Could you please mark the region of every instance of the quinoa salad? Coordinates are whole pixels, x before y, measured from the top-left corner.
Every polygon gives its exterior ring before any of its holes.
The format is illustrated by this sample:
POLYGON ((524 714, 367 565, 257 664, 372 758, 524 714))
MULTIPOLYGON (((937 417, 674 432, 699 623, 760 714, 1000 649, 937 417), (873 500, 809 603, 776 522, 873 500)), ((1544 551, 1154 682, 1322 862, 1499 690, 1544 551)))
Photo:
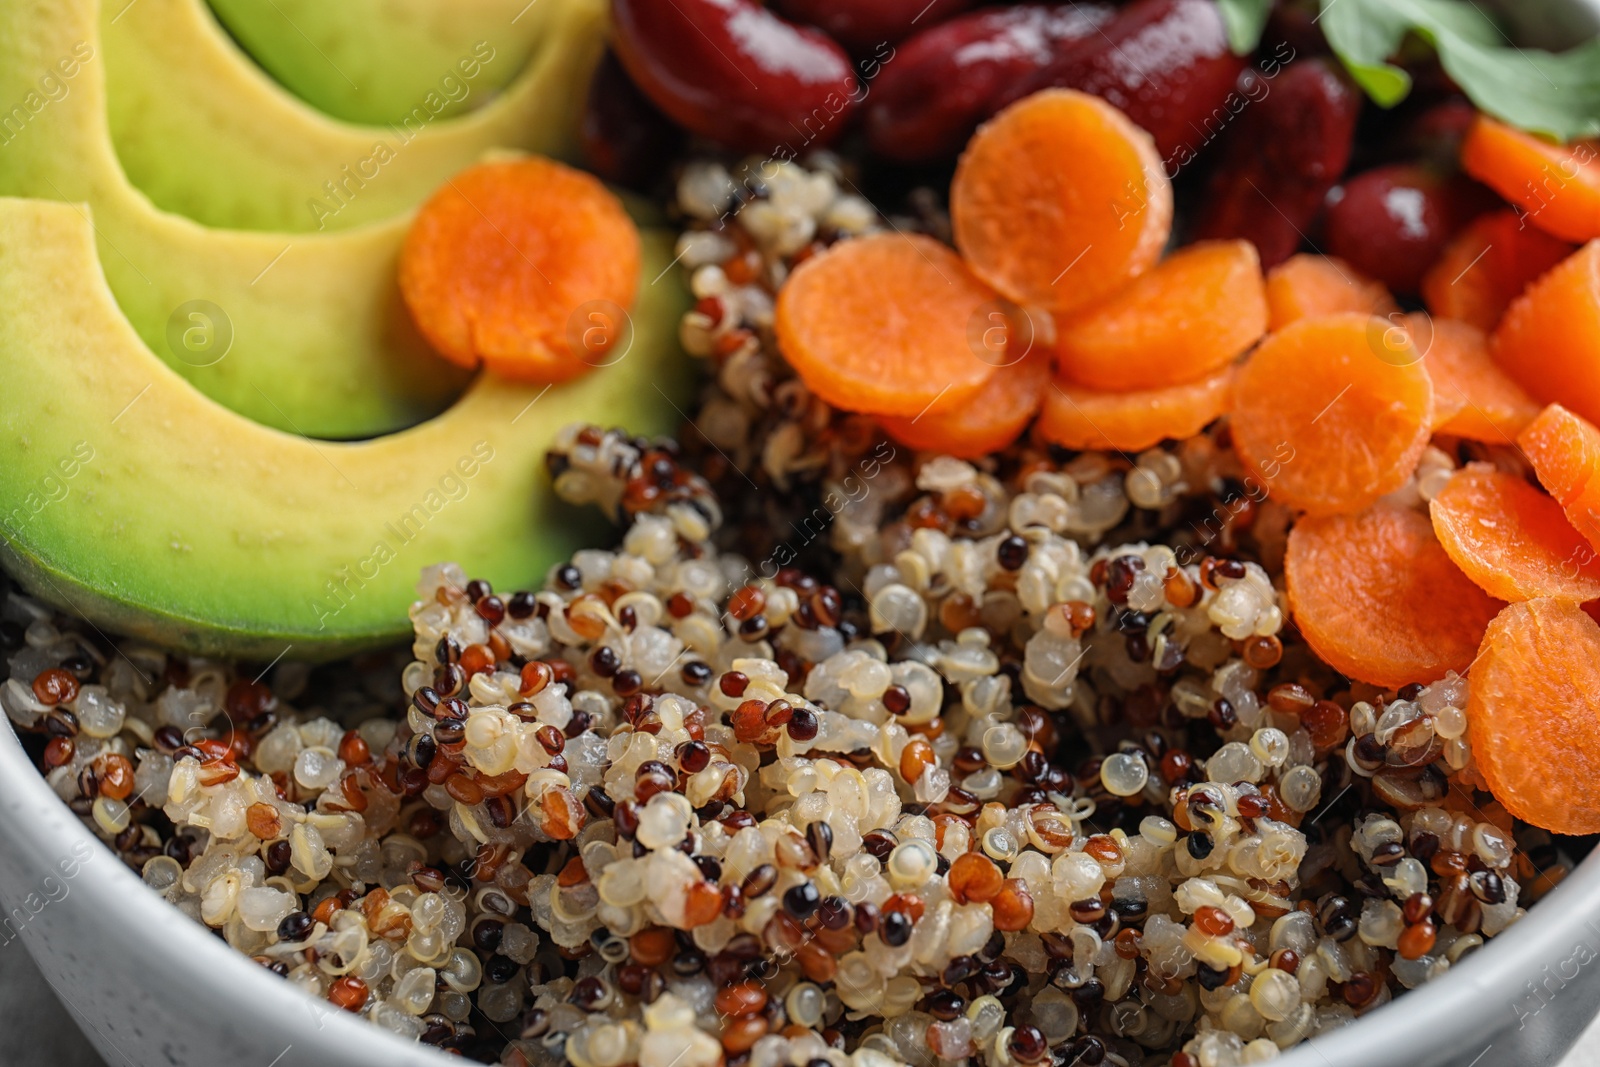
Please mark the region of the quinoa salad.
MULTIPOLYGON (((770 298, 731 266, 779 277, 819 224, 865 231, 885 225, 821 163, 779 167, 730 232, 708 226, 732 206, 727 168, 691 163, 679 185, 679 204, 696 223, 678 240, 700 301, 681 323, 689 352, 724 355, 701 410, 699 449, 572 426, 548 457, 558 491, 625 524, 618 547, 580 551, 535 591, 495 591, 447 562, 418 580, 410 654, 251 678, 222 663, 171 657, 136 644, 111 651, 16 593, 6 603, 11 678, 0 692, 12 721, 40 735, 46 778, 165 899, 289 982, 406 1036, 508 1064, 572 1063, 581 1067, 934 1063, 1256 1063, 1436 976, 1513 922, 1565 870, 1551 839, 1452 781, 1469 766, 1466 680, 1454 674, 1388 692, 1342 680, 1287 629, 1278 589, 1288 510, 1251 498, 1221 429, 1132 457, 1017 447, 975 463, 907 450, 808 397, 769 342, 770 298), (792 518, 728 513, 698 459, 738 498, 742 470, 790 490, 792 518)), ((1404 491, 1421 496, 1456 466, 1435 451, 1404 491)))
MULTIPOLYGON (((454 1055, 509 1067, 1220 1067, 1265 1062, 1440 977, 1515 924, 1588 853, 1600 750, 1590 652, 1600 648, 1600 480, 1592 481, 1600 398, 1552 354, 1549 387, 1520 375, 1515 352, 1566 344, 1542 324, 1569 311, 1600 245, 1527 200, 1500 140, 1535 137, 1446 79, 1404 121, 1419 179, 1356 134, 1361 92, 1340 67, 1291 3, 1223 66, 1244 111, 1198 176, 1179 175, 1169 117, 1058 60, 1006 59, 1012 91, 931 119, 914 104, 945 68, 979 86, 993 72, 948 59, 961 40, 1072 41, 1191 4, 975 9, 870 53, 876 31, 777 6, 863 90, 785 152, 749 151, 784 114, 706 116, 670 82, 659 4, 621 0, 584 123, 592 170, 641 191, 670 227, 658 264, 603 184, 542 156, 478 164, 425 204, 400 253, 399 287, 422 336, 447 360, 536 384, 628 374, 631 363, 576 346, 568 306, 631 308, 641 334, 654 270, 688 290, 662 331, 695 374, 681 408, 653 378, 675 432, 639 435, 596 409, 521 408, 553 423, 537 477, 553 503, 539 518, 586 532, 524 587, 493 585, 465 555, 408 563, 410 639, 316 662, 189 649, 63 611, 19 572, 0 599, 0 706, 50 787, 152 892, 315 1004, 454 1055), (462 234, 517 224, 533 203, 578 251, 559 316, 476 283, 524 270, 462 234), (1285 106, 1347 127, 1332 169, 1274 141, 1285 106), (1397 189, 1426 193, 1428 245, 1390 243, 1371 212, 1397 189), (1038 172, 1106 194, 1079 218, 1028 215, 1038 172), (1256 178, 1280 196, 1291 234, 1246 199, 1256 178), (620 99, 655 124, 623 137, 620 99), (608 243, 586 259, 585 226, 608 243)), ((457 511, 502 490, 462 466, 457 511)), ((472 470, 516 463, 498 443, 472 470)), ((429 537, 463 519, 439 510, 429 537)))

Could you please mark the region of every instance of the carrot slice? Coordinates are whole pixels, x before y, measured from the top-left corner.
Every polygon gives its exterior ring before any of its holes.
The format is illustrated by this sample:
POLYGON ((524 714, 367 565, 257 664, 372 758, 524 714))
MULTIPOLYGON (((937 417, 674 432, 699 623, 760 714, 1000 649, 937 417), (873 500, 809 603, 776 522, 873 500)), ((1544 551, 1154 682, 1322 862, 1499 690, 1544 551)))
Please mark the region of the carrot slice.
POLYGON ((640 237, 620 201, 592 176, 547 159, 533 157, 478 165, 454 176, 422 206, 403 244, 399 272, 400 288, 416 325, 433 347, 450 360, 472 368, 480 363, 504 377, 561 382, 614 359, 613 345, 627 336, 626 311, 635 297, 640 267, 640 237))
POLYGON ((1510 211, 1496 211, 1476 219, 1450 242, 1424 276, 1420 289, 1427 307, 1435 316, 1460 320, 1492 332, 1511 302, 1532 282, 1572 253, 1574 247, 1530 225, 1510 211))
POLYGON ((1140 451, 1164 440, 1191 437, 1229 410, 1235 369, 1229 365, 1198 381, 1154 390, 1107 392, 1087 389, 1058 378, 1046 392, 1037 430, 1044 439, 1067 448, 1127 451, 1140 451))
POLYGON ((1600 549, 1600 429, 1559 405, 1553 404, 1546 408, 1518 437, 1518 443, 1529 460, 1540 482, 1562 507, 1572 525, 1596 547, 1600 549))
POLYGON ((1296 254, 1267 273, 1266 293, 1269 309, 1270 330, 1276 332, 1298 319, 1347 312, 1360 312, 1387 317, 1399 308, 1388 291, 1381 283, 1367 277, 1341 259, 1313 254, 1296 254))
POLYGON ((960 160, 951 187, 950 206, 955 242, 977 275, 1015 302, 1065 313, 1101 299, 1156 263, 1168 239, 1173 212, 1172 191, 1152 138, 1117 109, 1098 97, 1070 90, 1052 89, 1035 93, 1003 110, 974 134, 960 160))
POLYGON ((996 370, 971 337, 987 321, 984 312, 998 306, 998 295, 975 277, 951 249, 928 236, 882 233, 843 241, 803 262, 780 289, 775 307, 775 330, 781 351, 812 392, 839 409, 879 415, 916 417, 937 401, 945 411, 974 397, 996 370))
POLYGON ((914 418, 880 418, 880 425, 896 441, 914 449, 941 452, 962 458, 978 457, 1008 446, 1024 431, 1040 407, 1051 376, 1049 353, 1039 349, 1031 351, 1016 364, 999 368, 972 399, 951 409, 932 411, 914 418))
POLYGON ((1461 149, 1462 166, 1470 175, 1487 184, 1507 200, 1524 208, 1527 219, 1544 231, 1570 241, 1583 242, 1600 236, 1600 142, 1580 141, 1563 147, 1480 114, 1469 130, 1461 149))
POLYGON ((1290 532, 1284 564, 1288 602, 1298 629, 1318 656, 1346 676, 1385 687, 1437 680, 1450 671, 1464 672, 1473 660, 1486 627, 1502 605, 1482 591, 1460 571, 1437 540, 1427 517, 1412 509, 1383 501, 1357 514, 1301 518, 1290 532))
POLYGON ((1426 347, 1425 366, 1434 385, 1435 409, 1433 431, 1490 443, 1509 443, 1539 414, 1539 404, 1491 360, 1487 336, 1475 326, 1447 319, 1432 319, 1420 312, 1406 317, 1406 323, 1419 347, 1426 347))
POLYGON ((1518 601, 1548 597, 1580 602, 1600 598, 1600 568, 1595 549, 1571 525, 1557 501, 1519 477, 1476 464, 1457 472, 1429 504, 1435 534, 1452 560, 1483 590, 1499 600, 1518 601))
POLYGON ((1532 284, 1508 309, 1492 337, 1492 354, 1500 367, 1539 401, 1561 403, 1588 420, 1600 422, 1600 240, 1583 247, 1532 284))
POLYGON ((1272 496, 1293 507, 1317 514, 1358 511, 1406 483, 1427 445, 1433 410, 1432 385, 1406 330, 1384 320, 1359 313, 1297 320, 1262 343, 1241 370, 1236 386, 1232 427, 1235 448, 1242 461, 1266 484, 1272 496))
POLYGON ((1593 786, 1600 778, 1600 626, 1577 605, 1566 601, 1537 599, 1508 606, 1491 622, 1469 677, 1467 736, 1475 764, 1498 801, 1515 816, 1551 832, 1576 835, 1600 832, 1600 794, 1593 786))
POLYGON ((1081 385, 1107 391, 1160 388, 1204 378, 1252 346, 1266 332, 1267 307, 1258 253, 1250 241, 1236 240, 1195 243, 1179 251, 1100 304, 1081 312, 1061 324, 1058 352, 1061 375, 1081 385))

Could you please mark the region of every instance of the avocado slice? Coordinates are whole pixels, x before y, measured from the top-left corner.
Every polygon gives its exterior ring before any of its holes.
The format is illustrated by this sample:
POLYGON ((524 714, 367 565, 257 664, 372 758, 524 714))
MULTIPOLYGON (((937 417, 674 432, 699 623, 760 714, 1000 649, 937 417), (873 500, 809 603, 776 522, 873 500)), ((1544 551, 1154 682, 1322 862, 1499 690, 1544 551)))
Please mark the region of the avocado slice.
MULTIPOLYGON (((576 157, 577 122, 590 78, 604 46, 607 0, 540 0, 520 21, 495 28, 539 32, 515 49, 502 32, 471 39, 447 60, 411 63, 398 51, 390 53, 391 65, 412 77, 425 70, 433 75, 393 125, 359 126, 330 118, 287 92, 240 51, 201 0, 143 0, 130 6, 110 2, 101 10, 100 31, 107 76, 109 124, 117 155, 129 179, 159 207, 213 227, 296 232, 339 230, 391 218, 415 207, 439 185, 495 146, 571 159, 576 157), (452 96, 479 107, 461 117, 447 118, 452 96), (498 97, 494 74, 517 76, 498 97)), ((343 2, 322 5, 343 17, 362 4, 343 2)), ((278 18, 271 5, 252 5, 261 18, 278 18)), ((433 0, 429 12, 447 10, 433 0)))
POLYGON ((107 133, 98 0, 8 0, 0 6, 0 101, 17 101, 15 109, 0 116, 0 194, 89 202, 106 276, 126 316, 151 350, 208 396, 265 425, 315 437, 362 438, 409 426, 442 410, 466 383, 467 375, 432 352, 415 329, 397 288, 396 263, 408 220, 405 216, 338 233, 286 234, 215 230, 158 210, 125 180, 107 133))
POLYGON ((542 457, 559 427, 573 420, 603 420, 647 435, 674 426, 690 372, 676 342, 676 325, 689 300, 670 266, 671 235, 647 231, 632 345, 618 363, 561 386, 524 386, 481 375, 448 412, 403 432, 360 443, 320 443, 259 426, 206 399, 150 353, 119 311, 101 270, 90 222, 78 205, 0 197, 0 374, 9 394, 0 411, 0 562, 32 592, 101 626, 197 654, 260 658, 329 658, 408 634, 406 611, 420 567, 451 559, 500 588, 527 587, 584 541, 586 529, 553 495, 542 457))
MULTIPOLYGON (((502 86, 530 54, 550 5, 545 0, 274 0, 213 0, 211 8, 256 61, 296 95, 329 115, 353 122, 380 124, 400 121, 448 70, 481 40, 500 52, 490 82, 502 86)), ((467 100, 453 106, 453 111, 465 110, 467 100)))

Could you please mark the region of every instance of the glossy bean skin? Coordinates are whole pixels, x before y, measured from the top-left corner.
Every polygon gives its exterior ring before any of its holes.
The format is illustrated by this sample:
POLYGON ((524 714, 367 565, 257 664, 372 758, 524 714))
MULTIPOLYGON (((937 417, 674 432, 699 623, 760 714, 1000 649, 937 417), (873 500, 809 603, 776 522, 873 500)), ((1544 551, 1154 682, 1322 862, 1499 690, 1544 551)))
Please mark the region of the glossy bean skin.
POLYGON ((897 47, 895 55, 872 85, 862 114, 870 148, 887 159, 911 163, 949 158, 958 154, 979 124, 992 115, 1012 88, 1048 65, 1059 50, 1093 34, 1111 18, 1114 10, 1107 4, 1086 3, 1051 6, 1030 4, 984 10, 961 16, 917 34, 897 47))
POLYGON ((685 138, 681 129, 666 119, 631 81, 613 52, 607 52, 598 66, 590 86, 580 124, 580 142, 588 167, 605 181, 638 190, 646 190, 660 175, 662 160, 673 158, 685 138))
POLYGON ((1275 79, 1253 118, 1257 121, 1258 150, 1271 166, 1285 176, 1331 185, 1341 176, 1350 162, 1362 99, 1359 91, 1331 59, 1315 58, 1291 64, 1275 79))
POLYGON ((661 111, 689 131, 729 147, 787 158, 832 142, 842 131, 861 98, 862 89, 847 53, 822 31, 790 23, 751 0, 612 0, 613 46, 628 76, 661 111))
MULTIPOLYGON (((1258 98, 1225 135, 1222 156, 1207 185, 1195 229, 1196 238, 1243 238, 1254 242, 1266 269, 1292 256, 1314 226, 1327 194, 1349 165, 1362 96, 1331 60, 1311 58, 1287 64, 1267 85, 1265 94, 1250 90, 1258 98)), ((1243 81, 1263 77, 1252 72, 1243 81)))
POLYGON ((1049 87, 1069 88, 1102 96, 1151 134, 1164 160, 1187 151, 1196 152, 1209 137, 1208 130, 1227 120, 1226 103, 1247 63, 1229 49, 1222 17, 1213 0, 1135 0, 1117 12, 1099 31, 1057 52, 1050 62, 1011 89, 1002 105, 1049 87))
POLYGON ((1492 205, 1495 199, 1485 189, 1459 174, 1444 173, 1420 164, 1388 164, 1357 174, 1330 191, 1324 226, 1324 244, 1328 253, 1342 258, 1367 275, 1382 282, 1397 294, 1416 294, 1422 276, 1449 241, 1468 221, 1492 205))
POLYGON ((774 0, 774 6, 786 17, 796 22, 816 26, 855 55, 872 54, 880 45, 891 45, 947 20, 973 6, 973 0, 822 0, 774 0))

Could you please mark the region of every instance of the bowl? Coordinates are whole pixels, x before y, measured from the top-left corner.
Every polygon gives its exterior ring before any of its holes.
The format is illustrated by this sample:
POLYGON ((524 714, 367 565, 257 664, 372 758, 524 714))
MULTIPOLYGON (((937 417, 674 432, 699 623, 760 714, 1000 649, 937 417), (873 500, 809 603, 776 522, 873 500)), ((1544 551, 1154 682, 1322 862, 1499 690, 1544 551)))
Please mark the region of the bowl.
MULTIPOLYGON (((453 1061, 295 990, 165 903, 91 833, 42 780, 5 719, 0 718, 0 884, 0 953, 25 946, 49 985, 108 1064, 136 1067, 213 1067, 224 1062, 254 1067, 367 1067, 436 1067, 453 1061)), ((1511 930, 1466 957, 1445 975, 1366 1015, 1359 1022, 1299 1045, 1276 1061, 1286 1067, 1527 1067, 1556 1064, 1600 1010, 1600 850, 1596 850, 1511 930)), ((1496 6, 1521 41, 1555 47, 1600 33, 1600 0, 1503 0, 1496 6)))
MULTIPOLYGON (((439 1067, 448 1061, 430 1048, 405 1040, 290 987, 164 902, 90 832, 43 781, 8 725, 0 739, 0 953, 24 943, 46 980, 108 1064, 135 1067, 211 1067, 228 1062, 253 1067, 439 1067)), ((1596 850, 1520 921, 1441 976, 1339 1030, 1320 1036, 1280 1057, 1281 1067, 1533 1067, 1555 1064, 1595 1016, 1600 1004, 1600 850, 1596 850)))
POLYGON ((389 1067, 438 1067, 450 1061, 429 1047, 403 1039, 296 990, 166 903, 84 826, 39 775, 7 721, 0 740, 0 952, 18 951, 17 940, 31 953, 41 973, 106 1063, 118 1067, 215 1067, 220 1064, 260 1067, 352 1067, 381 1063, 389 1067))

